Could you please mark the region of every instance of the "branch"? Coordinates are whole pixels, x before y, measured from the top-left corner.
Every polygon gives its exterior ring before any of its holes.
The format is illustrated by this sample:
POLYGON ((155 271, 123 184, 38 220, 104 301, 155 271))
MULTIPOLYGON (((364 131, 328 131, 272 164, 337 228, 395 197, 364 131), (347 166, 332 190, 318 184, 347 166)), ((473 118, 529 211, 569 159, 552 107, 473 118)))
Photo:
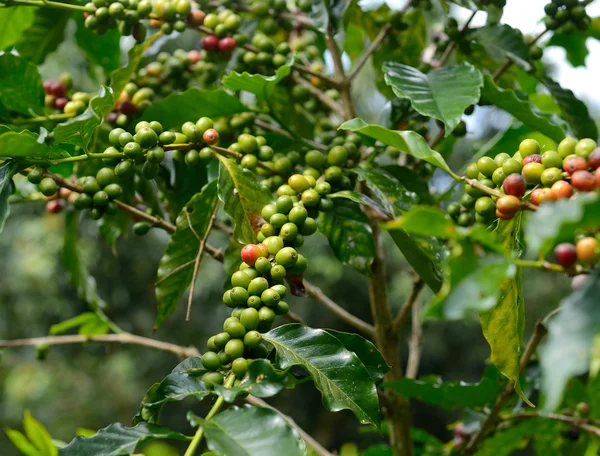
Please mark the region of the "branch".
POLYGON ((78 335, 46 336, 26 339, 4 340, 0 340, 0 348, 7 348, 44 345, 56 345, 81 344, 89 342, 110 343, 128 344, 144 346, 172 353, 183 358, 194 356, 200 356, 199 352, 194 346, 186 347, 173 344, 127 333, 121 333, 117 334, 109 334, 88 336, 78 335))
POLYGON ((351 95, 351 86, 350 81, 346 78, 343 66, 340 50, 334 38, 332 25, 329 24, 325 38, 326 46, 330 53, 334 64, 335 73, 343 109, 343 115, 345 120, 350 120, 356 117, 351 95))
POLYGON ((46 7, 62 9, 74 11, 78 11, 92 13, 96 10, 85 6, 74 5, 58 2, 47 0, 43 0, 39 1, 35 0, 8 0, 1 3, 5 4, 1 7, 9 7, 17 5, 24 6, 46 7))
MULTIPOLYGON (((310 435, 305 431, 290 417, 280 412, 284 419, 287 421, 289 425, 293 427, 308 445, 320 456, 334 456, 317 441, 310 435)), ((256 406, 265 408, 269 408, 274 410, 278 410, 277 409, 261 399, 250 395, 245 400, 249 403, 256 406)))
MULTIPOLYGON (((492 77, 495 83, 502 75, 506 71, 511 67, 514 62, 510 58, 505 63, 495 71, 492 77)), ((548 29, 544 29, 544 30, 528 42, 528 47, 531 47, 549 31, 548 29)))
POLYGON ((73 113, 63 113, 59 114, 55 114, 44 116, 39 116, 28 118, 15 118, 10 120, 9 124, 16 125, 26 124, 33 123, 40 123, 52 121, 57 121, 59 122, 63 120, 67 120, 74 117, 76 115, 73 113))
MULTIPOLYGON (((453 40, 446 48, 443 54, 438 63, 438 67, 442 66, 446 63, 456 46, 457 42, 453 40)), ((474 18, 478 11, 479 10, 474 10, 461 30, 459 35, 459 39, 462 38, 468 29, 468 27, 474 18)))
POLYGON ((516 265, 522 267, 526 267, 555 272, 566 273, 572 276, 583 274, 588 274, 592 273, 592 269, 585 269, 578 265, 572 268, 567 269, 557 264, 551 263, 547 261, 541 260, 538 261, 517 259, 515 262, 516 265))
MULTIPOLYGON (((215 151, 223 155, 226 155, 236 159, 241 159, 244 155, 238 152, 233 151, 228 149, 217 146, 209 146, 215 151)), ((262 162, 258 161, 257 163, 257 167, 261 168, 273 174, 277 174, 275 170, 262 162)))
MULTIPOLYGON (((464 176, 452 175, 456 180, 461 181, 468 185, 481 190, 489 195, 495 196, 499 198, 506 195, 501 192, 486 186, 476 179, 470 179, 464 176)), ((521 209, 527 209, 533 211, 537 211, 539 207, 535 205, 528 201, 521 201, 521 209)))
POLYGON ((369 324, 347 311, 337 304, 323 293, 321 289, 313 285, 307 281, 303 281, 305 289, 308 295, 316 301, 324 306, 349 325, 372 338, 375 336, 375 327, 369 324))
POLYGON ((408 317, 421 292, 424 287, 424 281, 418 277, 413 283, 412 289, 407 299, 398 314, 393 324, 392 330, 395 332, 399 332, 405 324, 408 317))
POLYGON ((392 28, 391 22, 384 26, 368 48, 367 48, 359 58, 354 67, 350 72, 348 76, 348 80, 351 81, 354 79, 360 70, 368 60, 370 56, 374 53, 391 30, 392 28))
POLYGON ((597 437, 600 437, 600 428, 596 427, 593 423, 598 424, 597 420, 592 420, 584 418, 570 416, 566 415, 550 413, 548 414, 543 414, 535 412, 522 412, 499 419, 503 422, 517 420, 539 418, 554 420, 568 423, 589 433, 597 437))
POLYGON ((321 102, 330 108, 333 112, 343 116, 344 115, 341 106, 333 100, 328 97, 320 90, 304 79, 293 74, 292 79, 295 83, 300 85, 304 87, 321 102))
MULTIPOLYGON (((478 432, 473 435, 463 450, 463 455, 471 455, 476 451, 478 446, 490 430, 494 427, 500 412, 505 404, 510 398, 514 392, 515 381, 511 381, 503 390, 497 398, 491 410, 486 419, 482 424, 478 432)), ((535 350, 543 338, 547 333, 547 329, 541 321, 537 321, 532 335, 520 360, 519 371, 519 376, 523 372, 535 350)))
POLYGON ((422 332, 421 309, 419 302, 412 306, 412 333, 409 342, 409 352, 405 376, 410 379, 414 379, 417 377, 422 351, 421 352, 422 342, 422 332))

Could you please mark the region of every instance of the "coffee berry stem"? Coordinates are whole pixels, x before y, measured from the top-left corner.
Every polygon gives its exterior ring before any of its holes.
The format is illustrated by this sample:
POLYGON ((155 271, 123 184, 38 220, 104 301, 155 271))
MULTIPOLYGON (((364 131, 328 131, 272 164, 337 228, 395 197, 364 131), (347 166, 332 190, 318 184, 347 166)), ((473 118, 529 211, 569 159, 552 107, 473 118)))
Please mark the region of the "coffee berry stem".
POLYGON ((568 269, 561 266, 560 265, 543 260, 524 260, 518 259, 513 263, 520 267, 526 267, 538 269, 555 272, 566 273, 570 275, 589 274, 591 272, 578 266, 568 269))
POLYGON ((66 163, 85 161, 92 159, 122 158, 124 158, 124 153, 89 153, 85 154, 71 157, 67 157, 63 159, 47 160, 26 159, 30 163, 37 164, 58 165, 66 163))
POLYGON ((8 7, 20 5, 21 6, 25 6, 46 7, 85 12, 89 13, 93 13, 95 11, 90 8, 83 6, 69 4, 47 0, 42 1, 30 0, 11 0, 3 2, 4 7, 8 7))
POLYGON ((58 121, 67 120, 77 115, 74 113, 62 113, 60 114, 54 114, 46 116, 38 116, 30 118, 14 118, 10 120, 10 124, 17 125, 32 123, 41 123, 51 121, 58 121))

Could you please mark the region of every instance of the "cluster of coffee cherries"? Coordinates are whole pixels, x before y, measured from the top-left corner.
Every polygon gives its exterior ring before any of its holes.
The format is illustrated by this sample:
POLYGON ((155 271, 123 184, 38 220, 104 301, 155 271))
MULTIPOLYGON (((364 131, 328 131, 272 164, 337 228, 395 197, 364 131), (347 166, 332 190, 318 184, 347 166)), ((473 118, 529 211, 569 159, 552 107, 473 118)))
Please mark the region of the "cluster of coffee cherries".
POLYGON ((553 0, 544 7, 546 15, 545 23, 547 30, 557 30, 563 33, 568 34, 572 33, 578 30, 584 30, 589 27, 591 20, 585 9, 587 2, 575 0, 553 0))
POLYGON ((42 83, 46 94, 44 100, 46 108, 54 109, 67 114, 77 115, 83 113, 89 104, 90 99, 90 95, 84 92, 76 92, 70 93, 73 88, 73 81, 70 73, 62 73, 57 80, 46 80, 42 83))
POLYGON ((289 305, 283 300, 289 291, 283 282, 291 276, 303 274, 307 267, 307 259, 294 248, 302 245, 303 237, 316 233, 317 227, 315 219, 309 215, 318 215, 315 204, 318 200, 317 196, 308 198, 309 192, 320 185, 314 183, 309 176, 294 174, 288 180, 277 192, 279 196, 274 204, 270 204, 264 207, 261 213, 266 222, 258 234, 259 244, 245 245, 241 252, 242 263, 239 268, 231 277, 231 287, 223 295, 223 304, 233 309, 230 317, 225 320, 222 332, 209 338, 207 344, 208 351, 202 356, 202 363, 208 371, 201 379, 208 385, 221 384, 224 379, 223 372, 230 369, 239 380, 246 375, 249 359, 266 357, 268 352, 262 341, 261 333, 270 329, 277 315, 283 315, 289 312, 289 305))
POLYGON ((150 26, 157 29, 160 29, 163 34, 168 35, 174 31, 183 32, 187 29, 187 21, 193 21, 195 17, 192 13, 192 4, 190 0, 158 0, 153 3, 153 17, 150 22, 150 26))
POLYGON ((98 34, 103 34, 110 30, 118 27, 120 34, 124 36, 132 35, 139 43, 145 39, 147 30, 146 26, 141 20, 149 17, 153 10, 153 6, 151 0, 121 0, 117 1, 107 0, 95 0, 84 5, 92 11, 84 13, 86 27, 98 34))
POLYGON ((469 179, 477 180, 481 185, 503 193, 502 197, 490 196, 486 190, 472 185, 465 185, 465 192, 459 203, 453 203, 448 206, 448 213, 462 226, 471 225, 474 221, 489 223, 496 218, 507 220, 513 217, 523 206, 522 202, 524 198, 537 206, 544 202, 574 197, 579 193, 592 191, 600 187, 600 150, 593 139, 576 140, 572 138, 567 138, 560 142, 556 151, 546 151, 542 153, 539 143, 532 139, 526 139, 520 143, 519 150, 512 157, 506 153, 500 153, 493 158, 485 156, 467 167, 466 174, 469 179), (475 209, 475 218, 471 213, 475 209))
POLYGON ((140 87, 133 82, 129 82, 125 86, 118 98, 113 111, 108 114, 107 119, 108 123, 122 127, 126 126, 133 119, 152 104, 156 93, 151 88, 145 87, 140 87))
POLYGON ((252 44, 259 52, 247 51, 243 54, 242 59, 243 63, 254 70, 259 69, 263 69, 267 70, 272 68, 276 69, 286 63, 288 54, 290 53, 290 47, 287 41, 283 41, 278 44, 264 33, 256 33, 252 39, 252 44))
POLYGON ((242 18, 229 9, 224 9, 217 13, 210 13, 205 15, 201 24, 207 29, 211 30, 211 34, 202 38, 201 43, 201 48, 210 53, 214 53, 219 52, 225 54, 231 54, 238 45, 244 44, 247 40, 245 35, 237 33, 242 24, 242 18))

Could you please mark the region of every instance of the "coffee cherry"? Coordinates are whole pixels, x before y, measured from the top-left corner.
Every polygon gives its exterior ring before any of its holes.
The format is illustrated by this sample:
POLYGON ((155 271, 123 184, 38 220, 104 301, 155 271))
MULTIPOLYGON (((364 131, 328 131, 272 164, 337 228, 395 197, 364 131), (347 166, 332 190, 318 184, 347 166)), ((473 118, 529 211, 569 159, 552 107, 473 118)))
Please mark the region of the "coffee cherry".
POLYGON ((503 188, 504 192, 508 195, 512 195, 520 198, 526 193, 527 185, 524 177, 520 174, 513 173, 507 176, 503 183, 503 188))
POLYGON ((234 374, 237 378, 242 378, 246 375, 248 368, 248 362, 243 358, 238 358, 233 361, 231 369, 234 374))
POLYGON ((85 193, 82 193, 77 196, 73 202, 73 206, 78 210, 88 209, 92 207, 93 205, 93 201, 91 196, 85 193))
POLYGON ((231 336, 226 332, 222 332, 214 336, 214 342, 217 348, 219 349, 223 349, 229 340, 231 340, 231 336))
POLYGON ((475 209, 476 213, 483 216, 488 215, 495 213, 495 208, 496 206, 491 198, 486 196, 487 197, 482 197, 477 200, 475 204, 475 209))
POLYGON ((243 341, 245 346, 248 348, 253 348, 258 347, 262 340, 262 338, 261 334, 257 331, 249 331, 244 337, 243 341))
POLYGON ((506 176, 502 167, 500 167, 496 169, 492 175, 492 180, 495 185, 500 186, 502 185, 506 176))
POLYGON ((150 231, 151 227, 150 223, 144 222, 138 222, 133 225, 133 233, 139 236, 142 236, 146 234, 150 231))
POLYGON ((251 266, 253 266, 258 258, 262 256, 263 254, 260 248, 255 244, 248 244, 242 248, 241 253, 242 262, 243 261, 251 266))
POLYGON ((201 379, 208 387, 214 387, 214 385, 222 385, 224 381, 224 378, 222 374, 218 372, 208 372, 202 376, 201 379))
POLYGON ((576 155, 570 155, 564 159, 563 163, 563 167, 564 171, 570 175, 574 173, 579 170, 587 170, 587 163, 585 159, 576 155))
POLYGON ((219 135, 217 131, 217 130, 210 128, 203 133, 202 138, 205 143, 209 145, 214 145, 218 143, 219 139, 219 135))
POLYGON ((285 247, 278 251, 275 257, 276 263, 280 264, 286 268, 294 265, 298 259, 298 255, 295 249, 290 247, 285 247))
POLYGON ((104 189, 105 193, 106 192, 110 199, 115 199, 119 198, 122 194, 123 190, 121 186, 115 183, 107 185, 104 189))
POLYGON ((562 171, 558 168, 548 168, 543 171, 541 175, 541 180, 540 178, 542 184, 547 187, 551 187, 555 183, 562 180, 562 171))
POLYGON ((579 140, 575 147, 575 154, 587 160, 593 150, 597 147, 597 143, 594 140, 587 138, 579 140))
POLYGON ((507 195, 499 198, 496 203, 496 211, 499 211, 507 216, 511 216, 515 214, 521 207, 521 203, 520 199, 515 196, 511 195, 507 195))
POLYGON ((39 189, 41 193, 45 196, 49 197, 55 195, 58 190, 58 186, 55 181, 51 178, 49 177, 45 177, 40 181, 39 185, 39 189))
POLYGON ((526 157, 533 154, 540 154, 541 151, 539 143, 533 139, 525 139, 520 143, 519 148, 519 152, 522 157, 526 157))
POLYGON ((240 321, 243 326, 248 330, 255 330, 258 326, 259 322, 259 318, 258 311, 254 308, 247 308, 241 311, 240 317, 240 321))
POLYGON ((487 177, 492 177, 493 173, 497 169, 499 165, 492 158, 488 157, 481 157, 477 162, 477 166, 480 173, 487 177))
POLYGON ((301 235, 305 236, 309 236, 313 234, 317 231, 317 224, 313 217, 307 217, 304 223, 299 227, 300 233, 301 235))
POLYGON ((27 175, 27 178, 30 183, 35 184, 39 184, 41 181, 43 177, 43 171, 37 168, 32 168, 27 175))
POLYGON ((134 136, 134 140, 144 148, 148 148, 153 146, 158 142, 158 137, 156 133, 153 129, 148 127, 144 127, 139 130, 134 136))
POLYGON ((502 169, 506 177, 512 174, 519 174, 521 171, 523 166, 522 163, 517 160, 513 158, 511 158, 507 160, 502 164, 502 169))
POLYGON ((248 285, 249 286, 251 279, 244 271, 237 271, 232 275, 231 279, 231 283, 233 287, 239 286, 247 289, 248 285))
POLYGON ((474 220, 473 219, 472 215, 469 213, 462 213, 458 218, 457 223, 459 226, 463 226, 464 227, 472 225, 474 220))
POLYGON ((578 170, 573 173, 571 177, 571 182, 572 186, 578 190, 588 192, 593 190, 596 186, 596 180, 594 175, 588 171, 584 170, 578 170))
POLYGON ((219 41, 217 37, 213 35, 210 35, 203 38, 202 37, 201 43, 201 47, 208 52, 217 52, 219 49, 219 41))
POLYGON ((96 180, 99 186, 103 188, 110 184, 117 182, 117 178, 113 169, 105 167, 105 168, 100 169, 96 175, 96 180))
POLYGON ((557 151, 561 158, 563 159, 571 155, 575 154, 575 148, 577 144, 577 140, 573 138, 566 138, 560 142, 558 146, 557 151))
POLYGON ((271 236, 267 238, 262 242, 267 246, 269 252, 271 255, 275 255, 284 247, 284 243, 282 238, 278 236, 271 236))
POLYGON ((595 175, 596 187, 600 189, 600 168, 598 169, 596 169, 595 175))
POLYGON ((541 162, 545 168, 560 168, 562 165, 562 159, 558 152, 554 151, 547 151, 542 154, 542 158, 541 162))
POLYGON ((542 202, 547 201, 555 201, 555 196, 551 189, 547 188, 538 188, 533 190, 530 196, 530 200, 533 205, 539 206, 542 202))
POLYGON ((577 242, 576 247, 577 256, 580 261, 587 264, 592 264, 596 263, 599 257, 599 245, 598 240, 593 237, 585 237, 577 242))
POLYGON ((538 163, 542 163, 542 156, 538 154, 531 154, 533 155, 526 156, 523 160, 523 166, 527 165, 529 163, 533 163, 531 162, 538 163))
POLYGON ((558 264, 559 264, 565 268, 569 268, 574 265, 577 261, 578 257, 576 249, 574 245, 569 243, 561 243, 555 247, 554 251, 554 255, 558 264))
POLYGON ((235 39, 230 37, 226 37, 222 39, 221 39, 218 44, 218 48, 220 52, 229 53, 233 52, 237 45, 237 43, 235 39))
POLYGON ((230 295, 231 301, 234 305, 239 306, 243 305, 246 303, 249 296, 249 292, 244 288, 237 286, 239 287, 233 287, 230 291, 230 295))
POLYGON ((244 352, 244 344, 242 340, 238 339, 231 339, 225 346, 224 352, 230 360, 234 360, 243 356, 244 352))
POLYGON ((470 179, 477 179, 479 175, 479 171, 478 164, 476 163, 471 163, 467 166, 465 175, 470 179))
POLYGON ((310 183, 304 175, 296 174, 289 177, 288 181, 288 185, 297 193, 302 193, 305 191, 310 189, 310 183))
POLYGON ((200 157, 198 151, 195 149, 190 149, 185 155, 184 160, 187 166, 195 166, 200 161, 200 157))
POLYGON ((60 199, 57 199, 49 201, 46 204, 46 212, 49 214, 55 214, 60 213, 63 207, 63 203, 60 199))
POLYGON ((204 354, 201 359, 202 364, 207 370, 212 371, 217 371, 221 366, 221 361, 217 353, 209 351, 204 354))
POLYGON ((576 405, 576 412, 581 416, 585 417, 585 416, 589 415, 590 411, 590 407, 588 403, 582 402, 581 402, 576 405))
POLYGON ((551 189, 554 195, 556 200, 567 198, 571 197, 573 193, 573 189, 571 185, 567 181, 559 180, 552 185, 551 189))
POLYGON ((226 319, 223 325, 223 330, 232 338, 240 338, 244 336, 247 331, 238 318, 232 316, 226 319))

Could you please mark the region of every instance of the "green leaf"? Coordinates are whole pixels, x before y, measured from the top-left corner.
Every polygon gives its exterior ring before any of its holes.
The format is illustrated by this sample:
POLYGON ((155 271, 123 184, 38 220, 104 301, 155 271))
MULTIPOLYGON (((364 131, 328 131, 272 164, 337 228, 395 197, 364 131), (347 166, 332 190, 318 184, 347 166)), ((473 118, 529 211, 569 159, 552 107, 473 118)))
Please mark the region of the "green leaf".
POLYGON ((147 39, 142 44, 137 44, 131 48, 128 54, 128 64, 124 67, 117 69, 111 73, 111 82, 110 86, 113 96, 115 103, 126 85, 132 78, 133 73, 136 71, 140 63, 145 52, 152 43, 162 34, 157 33, 147 39))
POLYGON ((295 365, 303 367, 312 377, 316 387, 321 391, 324 405, 331 411, 338 411, 344 409, 350 409, 362 423, 369 423, 379 426, 379 409, 377 393, 374 382, 369 373, 357 355, 347 350, 340 340, 324 330, 310 328, 297 324, 288 324, 274 329, 263 336, 264 340, 274 345, 277 352, 276 364, 283 369, 295 365))
POLYGON ((596 229, 600 224, 600 197, 596 194, 580 194, 578 198, 571 200, 561 200, 540 206, 537 211, 527 215, 525 226, 525 240, 530 256, 545 257, 559 242, 572 242, 577 232, 583 232, 588 229, 596 229))
POLYGON ((520 30, 511 27, 505 24, 495 24, 478 28, 472 35, 475 40, 482 45, 492 58, 497 61, 503 61, 508 58, 514 62, 525 71, 531 70, 532 66, 529 61, 529 48, 520 30))
POLYGON ((271 95, 279 82, 286 78, 290 74, 293 63, 293 58, 290 58, 286 64, 279 67, 274 76, 264 76, 260 74, 250 74, 246 72, 240 73, 233 71, 223 77, 222 81, 223 87, 229 90, 236 91, 245 91, 254 94, 260 99, 267 100, 271 95))
POLYGON ((390 369, 382 355, 374 344, 357 334, 337 331, 329 329, 325 331, 337 338, 344 346, 347 350, 354 353, 360 360, 369 373, 373 382, 377 383, 382 380, 384 376, 390 369))
POLYGON ((88 336, 108 333, 110 329, 106 323, 100 319, 100 318, 95 312, 85 312, 72 318, 53 325, 50 328, 50 335, 62 334, 74 328, 79 328, 78 334, 88 336))
POLYGON ((34 20, 36 10, 30 6, 12 6, 8 8, 0 8, 0 30, 3 30, 0 34, 0 49, 5 49, 15 44, 26 30, 30 27, 34 20))
POLYGON ((445 66, 425 74, 415 68, 395 62, 386 62, 383 66, 386 83, 391 87, 397 97, 409 99, 414 109, 425 116, 432 117, 441 121, 446 125, 445 136, 449 136, 452 131, 460 122, 466 108, 478 102, 483 81, 481 73, 469 63, 464 62, 459 65, 445 66))
POLYGON ((23 158, 46 159, 53 159, 62 158, 68 156, 67 152, 58 146, 54 145, 50 146, 46 143, 47 133, 42 127, 41 135, 25 130, 18 132, 12 131, 5 127, 0 125, 0 158, 23 158))
POLYGON ((387 219, 392 218, 392 214, 385 209, 380 205, 372 199, 364 194, 353 191, 347 190, 343 190, 333 193, 329 194, 328 197, 334 200, 340 198, 349 200, 359 204, 365 207, 368 207, 378 212, 380 217, 383 219, 387 219))
POLYGON ((67 212, 65 219, 65 239, 62 253, 64 266, 72 286, 77 292, 80 299, 88 303, 92 309, 101 309, 106 307, 106 303, 102 299, 97 293, 96 284, 95 279, 91 276, 87 267, 82 257, 79 245, 78 222, 79 212, 72 210, 67 212))
POLYGON ((204 242, 212 223, 212 218, 218 204, 217 189, 217 181, 212 181, 204 187, 202 191, 193 197, 182 210, 176 221, 176 231, 171 237, 158 267, 156 286, 155 290, 157 302, 157 317, 155 325, 155 329, 174 312, 181 297, 192 281, 194 272, 195 264, 200 262, 202 258, 202 253, 199 249, 204 247, 204 242))
POLYGON ((319 231, 326 236, 333 251, 337 258, 342 262, 353 267, 358 271, 367 276, 371 275, 370 267, 373 263, 375 251, 372 236, 372 231, 367 217, 360 209, 359 205, 349 200, 335 199, 332 210, 320 215, 319 231))
POLYGON ((436 203, 429 190, 428 181, 423 177, 416 174, 413 169, 405 166, 391 165, 382 167, 386 172, 391 175, 407 189, 407 190, 416 194, 420 202, 424 204, 432 204, 436 203))
POLYGON ((416 206, 404 215, 394 221, 388 222, 383 227, 388 230, 403 229, 410 233, 441 238, 446 239, 456 237, 456 228, 453 221, 447 213, 435 207, 429 206, 416 206))
POLYGON ((203 116, 214 118, 218 117, 227 116, 243 112, 247 112, 249 109, 239 101, 238 97, 231 95, 220 89, 214 90, 204 90, 196 88, 190 88, 182 93, 172 93, 163 99, 155 102, 145 111, 140 120, 154 120, 160 122, 165 129, 180 128, 182 124, 191 119, 197 119, 203 116))
POLYGON ((291 374, 290 369, 282 370, 276 370, 272 364, 266 359, 256 359, 249 362, 247 374, 238 385, 228 388, 221 385, 214 385, 215 392, 224 398, 228 402, 233 402, 240 396, 247 393, 257 397, 263 398, 275 396, 285 389, 294 387, 299 381, 291 374))
POLYGON ((143 401, 143 406, 147 408, 160 408, 167 403, 180 401, 188 397, 193 397, 200 400, 210 395, 210 391, 206 385, 201 381, 200 376, 196 374, 180 373, 171 373, 161 381, 155 391, 155 396, 151 402, 143 401))
MULTIPOLYGON (((9 196, 14 192, 14 184, 12 178, 18 172, 19 166, 14 160, 8 160, 0 164, 0 234, 2 233, 6 221, 10 214, 10 206, 8 200, 9 196)), ((0 134, 0 145, 2 136, 0 134)))
POLYGON ((28 456, 43 456, 35 446, 20 432, 9 428, 5 428, 5 432, 7 436, 11 442, 23 455, 28 456))
POLYGON ((117 29, 110 30, 104 34, 100 35, 92 31, 84 25, 84 19, 83 15, 75 15, 75 20, 77 27, 75 34, 75 40, 77 45, 84 53, 88 61, 102 68, 106 76, 120 67, 121 61, 120 34, 117 29))
POLYGON ((265 456, 303 456, 307 453, 304 442, 279 413, 273 409, 255 407, 247 404, 243 407, 233 407, 216 415, 213 419, 203 423, 208 448, 219 455, 228 456, 254 456, 258 455, 265 456))
POLYGON ((25 411, 23 424, 27 437, 40 451, 43 456, 58 456, 58 450, 54 444, 50 435, 41 423, 34 419, 29 410, 25 411))
POLYGON ((47 55, 55 51, 63 40, 66 26, 67 23, 72 14, 69 10, 41 8, 36 10, 32 25, 22 34, 21 38, 16 44, 16 49, 21 57, 35 64, 39 64, 43 63, 47 55))
POLYGON ((55 141, 58 143, 78 145, 87 148, 93 140, 96 129, 104 120, 106 116, 111 111, 113 103, 113 95, 110 88, 101 85, 97 95, 92 98, 85 112, 65 122, 58 125, 53 132, 55 141))
POLYGON ((503 385, 499 377, 498 371, 493 368, 487 368, 481 380, 477 383, 470 384, 460 381, 445 382, 438 376, 429 376, 416 380, 405 378, 398 381, 384 383, 380 386, 385 389, 392 389, 403 397, 417 399, 425 403, 441 407, 447 410, 453 410, 461 408, 480 408, 493 403, 497 396, 502 390, 503 385))
POLYGON ((387 145, 395 147, 418 159, 423 160, 447 172, 451 175, 454 175, 443 158, 438 152, 431 149, 423 137, 412 131, 398 131, 392 130, 376 125, 365 123, 361 118, 356 118, 342 124, 338 129, 353 131, 380 141, 387 145))
POLYGON ((166 439, 181 440, 186 441, 187 437, 180 433, 161 426, 145 423, 141 423, 133 427, 127 427, 119 423, 114 423, 100 430, 91 437, 86 437, 78 436, 67 445, 59 450, 59 456, 106 456, 129 455, 135 452, 137 447, 153 440, 162 440, 166 439))
POLYGON ((547 76, 543 76, 541 81, 548 89, 563 112, 564 117, 576 137, 581 138, 592 138, 594 139, 598 137, 598 130, 594 121, 590 116, 587 107, 582 101, 577 98, 571 90, 562 87, 556 82, 547 76))
POLYGON ((315 28, 322 33, 327 33, 330 26, 334 35, 336 35, 343 26, 343 17, 350 2, 343 0, 317 0, 312 3, 312 7, 309 16, 315 28))
POLYGON ((517 97, 514 91, 507 89, 503 89, 497 86, 490 75, 485 75, 484 79, 485 83, 482 92, 482 100, 492 104, 506 111, 532 129, 544 134, 557 142, 561 141, 565 137, 565 133, 562 127, 551 123, 549 119, 538 115, 529 101, 522 100, 517 97))
POLYGON ((559 405, 567 382, 571 377, 583 374, 589 370, 590 352, 596 335, 600 326, 600 308, 597 303, 600 295, 600 274, 596 272, 588 277, 583 286, 561 301, 559 314, 553 318, 548 325, 548 336, 539 351, 542 370, 542 391, 545 395, 544 410, 552 413, 559 405))
POLYGON ((6 53, 0 56, 0 101, 6 109, 29 115, 33 112, 43 112, 44 108, 44 99, 45 93, 42 84, 42 80, 37 67, 33 64, 28 62, 20 57, 10 53, 6 53))
POLYGON ((585 66, 585 61, 588 54, 588 49, 587 44, 588 38, 600 39, 600 18, 596 17, 591 20, 591 24, 583 31, 579 30, 569 35, 556 30, 546 44, 547 47, 554 46, 564 47, 566 53, 567 59, 574 67, 585 66))
POLYGON ((261 209, 272 201, 271 193, 261 184, 251 172, 238 165, 235 160, 218 155, 220 162, 218 185, 219 198, 223 203, 224 211, 234 220, 234 229, 233 234, 235 239, 242 244, 256 243, 256 233, 264 222, 261 216, 261 209))
MULTIPOLYGON (((543 425, 544 419, 530 419, 517 424, 514 426, 500 431, 485 439, 482 444, 477 453, 478 456, 510 456, 519 450, 524 450, 527 446, 530 440, 533 435, 541 435, 540 425, 543 425)), ((559 441, 555 435, 554 439, 559 441)), ((546 454, 544 453, 535 453, 538 454, 546 454)))

